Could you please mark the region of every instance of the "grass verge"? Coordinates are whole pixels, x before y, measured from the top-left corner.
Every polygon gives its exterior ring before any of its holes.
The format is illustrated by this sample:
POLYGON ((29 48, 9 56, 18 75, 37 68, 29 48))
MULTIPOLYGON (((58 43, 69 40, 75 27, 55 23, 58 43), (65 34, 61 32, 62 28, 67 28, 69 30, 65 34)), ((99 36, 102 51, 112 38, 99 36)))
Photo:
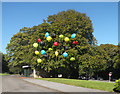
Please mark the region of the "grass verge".
POLYGON ((61 78, 37 78, 37 79, 49 81, 54 82, 61 83, 65 84, 70 85, 81 87, 89 88, 102 90, 106 91, 113 92, 114 84, 116 83, 102 82, 98 81, 84 80, 68 79, 62 78, 61 78))
POLYGON ((8 73, 0 73, 0 76, 9 75, 8 73))

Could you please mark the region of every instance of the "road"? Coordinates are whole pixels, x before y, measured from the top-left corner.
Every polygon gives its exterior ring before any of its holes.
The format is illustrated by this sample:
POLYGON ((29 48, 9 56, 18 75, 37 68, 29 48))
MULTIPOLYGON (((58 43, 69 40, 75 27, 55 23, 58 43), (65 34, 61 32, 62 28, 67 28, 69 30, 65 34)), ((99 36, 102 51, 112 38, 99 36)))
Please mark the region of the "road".
POLYGON ((58 91, 47 88, 37 85, 27 82, 18 77, 9 75, 10 76, 2 76, 2 92, 58 92, 58 91))

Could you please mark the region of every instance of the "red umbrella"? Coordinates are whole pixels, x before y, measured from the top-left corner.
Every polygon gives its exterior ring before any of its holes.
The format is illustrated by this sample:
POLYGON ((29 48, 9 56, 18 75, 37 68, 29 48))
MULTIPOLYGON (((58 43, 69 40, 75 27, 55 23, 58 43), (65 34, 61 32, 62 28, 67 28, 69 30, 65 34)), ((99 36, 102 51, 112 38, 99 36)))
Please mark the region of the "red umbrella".
POLYGON ((38 39, 39 44, 41 41, 41 39, 38 39))
POLYGON ((77 45, 78 42, 77 41, 73 41, 72 45, 73 43, 73 45, 77 45))
POLYGON ((58 46, 60 44, 58 42, 54 42, 54 46, 58 46))

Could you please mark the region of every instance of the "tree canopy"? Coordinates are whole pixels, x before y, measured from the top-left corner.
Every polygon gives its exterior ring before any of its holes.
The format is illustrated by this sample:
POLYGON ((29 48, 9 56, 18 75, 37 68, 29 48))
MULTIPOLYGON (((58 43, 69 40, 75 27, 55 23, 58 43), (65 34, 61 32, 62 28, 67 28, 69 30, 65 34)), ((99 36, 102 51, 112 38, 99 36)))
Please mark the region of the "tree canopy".
POLYGON ((118 60, 118 55, 116 57, 116 51, 118 54, 117 48, 117 47, 113 45, 109 45, 109 46, 105 45, 97 46, 97 41, 94 36, 93 33, 92 21, 90 19, 85 13, 81 13, 74 10, 66 10, 68 11, 63 11, 58 13, 58 14, 48 16, 47 20, 43 19, 43 23, 39 24, 38 26, 34 26, 30 28, 25 27, 21 29, 20 30, 17 34, 13 35, 10 42, 7 46, 6 48, 7 50, 6 59, 9 63, 9 66, 12 67, 20 68, 19 71, 23 65, 29 65, 33 68, 35 68, 38 70, 44 70, 49 76, 52 75, 53 77, 58 74, 63 74, 63 77, 78 78, 78 76, 83 75, 81 74, 86 74, 90 77, 94 75, 95 72, 98 72, 106 69, 107 67, 107 63, 110 67, 111 66, 108 62, 112 60, 114 68, 116 68, 118 60), (49 36, 52 36, 52 33, 56 35, 50 42, 46 40, 45 33, 49 32, 49 36), (45 56, 40 54, 38 55, 35 54, 35 51, 39 51, 39 54, 41 50, 45 50, 46 58, 43 57, 45 56), (37 42, 39 37, 43 43, 44 41, 45 45, 41 46, 41 44, 37 42), (62 56, 64 52, 68 52, 68 56, 66 58, 62 56), (38 47, 34 49, 33 45, 34 43, 38 43, 38 47), (58 41, 59 45, 54 47, 53 43, 58 41), (76 38, 71 38, 71 35, 75 33, 76 34, 76 38), (42 63, 38 63, 37 60, 38 58, 42 59, 42 63), (65 37, 69 38, 69 42, 65 42, 65 37), (77 45, 72 45, 73 41, 77 41, 77 45), (71 57, 75 57, 75 61, 71 61, 70 59, 71 57), (57 57, 55 54, 56 50, 57 51, 59 55, 57 57), (63 39, 58 36, 63 35, 64 37, 63 39), (67 46, 69 49, 65 50, 67 46), (49 50, 49 48, 53 49, 54 50, 49 50))
POLYGON ((5 55, 1 52, 0 53, 0 73, 2 73, 9 72, 8 63, 5 59, 5 55))

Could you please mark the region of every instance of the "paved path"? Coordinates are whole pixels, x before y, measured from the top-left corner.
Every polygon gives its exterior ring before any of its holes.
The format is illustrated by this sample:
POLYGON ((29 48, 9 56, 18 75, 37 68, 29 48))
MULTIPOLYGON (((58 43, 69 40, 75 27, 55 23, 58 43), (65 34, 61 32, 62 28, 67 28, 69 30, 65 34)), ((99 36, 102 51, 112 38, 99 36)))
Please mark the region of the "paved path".
POLYGON ((45 81, 37 79, 26 78, 25 80, 24 78, 24 80, 38 85, 50 88, 60 91, 65 92, 106 92, 108 91, 103 91, 99 90, 86 88, 74 86, 64 84, 53 82, 45 81))
POLYGON ((45 87, 30 83, 23 80, 22 79, 15 76, 14 76, 8 75, 10 76, 2 76, 2 92, 59 92, 56 90, 50 89, 45 87))
POLYGON ((109 80, 90 80, 93 81, 98 81, 103 82, 115 83, 115 81, 111 81, 109 82, 109 80))

